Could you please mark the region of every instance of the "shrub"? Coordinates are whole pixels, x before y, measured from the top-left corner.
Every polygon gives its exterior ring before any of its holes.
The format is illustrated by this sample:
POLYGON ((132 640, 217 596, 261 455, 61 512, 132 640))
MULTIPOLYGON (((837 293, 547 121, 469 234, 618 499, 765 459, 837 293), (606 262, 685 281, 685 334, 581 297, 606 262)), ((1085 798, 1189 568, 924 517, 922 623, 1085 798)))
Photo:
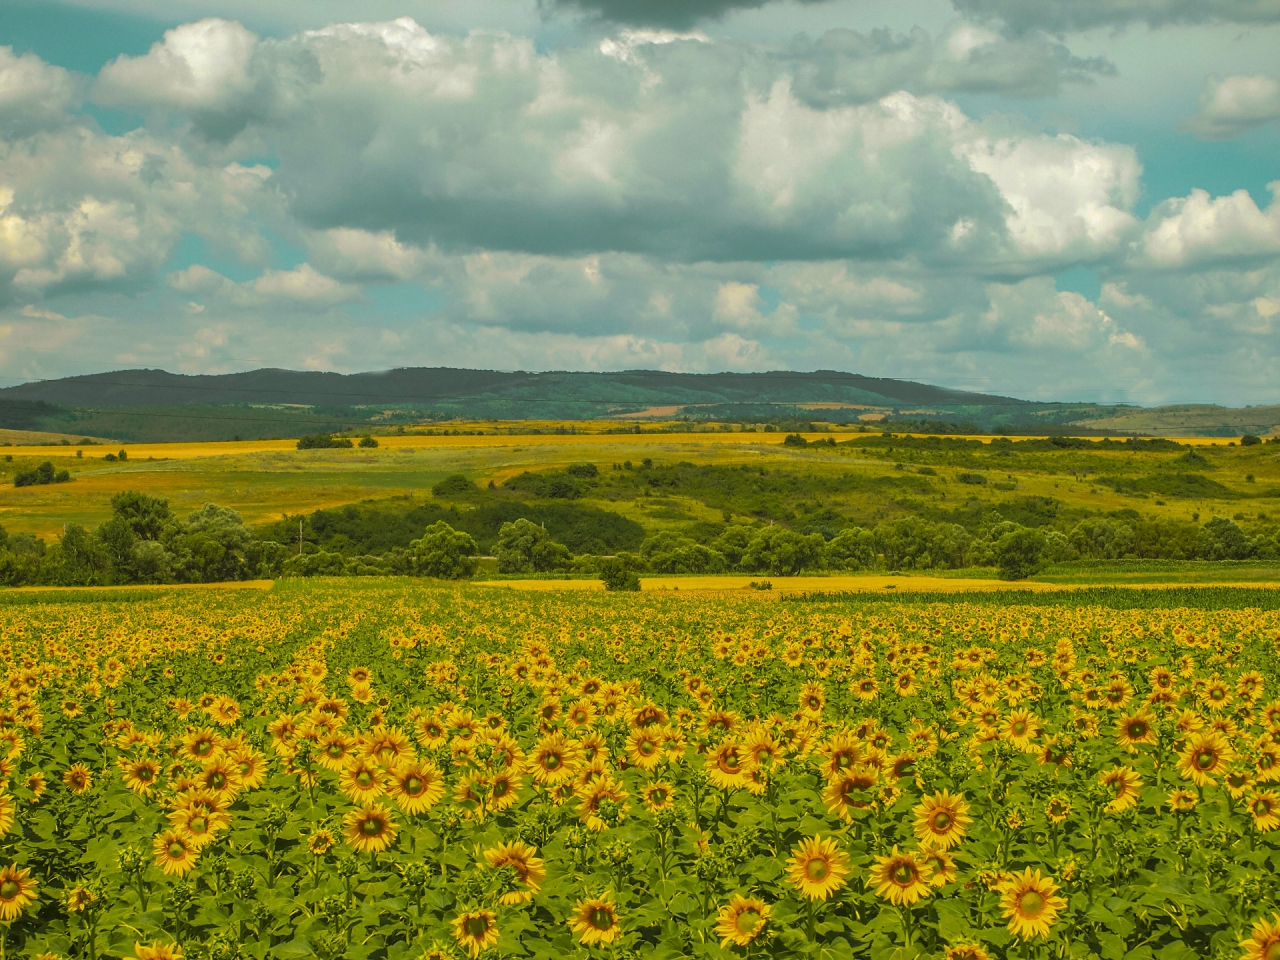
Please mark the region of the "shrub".
POLYGON ((1044 556, 1046 545, 1044 534, 1037 530, 1029 528, 1022 528, 1005 534, 995 543, 995 553, 999 569, 999 578, 1007 580, 1024 580, 1044 567, 1044 556))
POLYGON ((808 445, 808 441, 801 435, 797 433, 787 435, 783 442, 783 446, 798 447, 803 447, 808 445))
POLYGON ((365 436, 360 439, 357 447, 369 449, 376 448, 379 446, 378 440, 371 436, 365 436))
POLYGON ((298 439, 296 446, 297 450, 316 449, 353 448, 353 443, 349 438, 339 437, 323 434, 304 436, 298 439))
POLYGON ((1240 445, 1243 446, 1249 446, 1261 444, 1262 442, 1261 438, 1255 435, 1246 434, 1241 438, 1240 445))
POLYGON ((607 591, 639 591, 641 587, 639 578, 634 571, 630 570, 624 562, 617 558, 610 558, 603 561, 600 565, 600 576, 607 591))
POLYGON ((435 497, 444 499, 465 497, 477 493, 478 489, 474 483, 461 474, 455 474, 447 477, 435 484, 431 489, 435 497))
POLYGON ((967 472, 961 472, 956 477, 957 481, 964 484, 977 485, 985 485, 987 482, 987 477, 983 474, 967 472))
POLYGON ((65 470, 55 470, 51 462, 45 461, 34 470, 16 475, 13 482, 15 487, 52 484, 69 482, 71 478, 69 471, 65 470))

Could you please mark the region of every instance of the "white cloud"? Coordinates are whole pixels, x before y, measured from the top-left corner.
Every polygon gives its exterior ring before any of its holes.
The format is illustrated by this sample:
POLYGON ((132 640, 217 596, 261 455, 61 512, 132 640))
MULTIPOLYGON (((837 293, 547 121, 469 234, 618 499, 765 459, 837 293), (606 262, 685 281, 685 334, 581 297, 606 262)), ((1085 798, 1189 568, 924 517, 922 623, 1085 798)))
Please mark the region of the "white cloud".
POLYGON ((1210 77, 1201 96, 1198 114, 1186 124, 1190 130, 1207 139, 1225 139, 1238 136, 1247 131, 1280 118, 1280 82, 1265 75, 1246 76, 1210 77))
POLYGON ((1260 209, 1246 190, 1239 190, 1227 196, 1211 198, 1206 190, 1193 190, 1187 197, 1168 200, 1152 211, 1141 243, 1134 252, 1135 265, 1148 265, 1163 268, 1185 268, 1207 263, 1280 255, 1280 180, 1269 184, 1274 197, 1266 209, 1260 209))
POLYGON ((39 130, 59 127, 68 122, 67 111, 74 106, 79 98, 79 83, 66 69, 46 63, 34 54, 15 55, 11 46, 0 46, 0 135, 24 136, 39 130))
POLYGON ((272 303, 288 303, 296 306, 327 307, 357 299, 360 295, 357 287, 345 284, 318 272, 306 262, 290 270, 267 270, 255 279, 238 283, 200 264, 195 264, 169 275, 167 281, 171 288, 181 293, 200 296, 222 298, 237 306, 256 306, 272 303))

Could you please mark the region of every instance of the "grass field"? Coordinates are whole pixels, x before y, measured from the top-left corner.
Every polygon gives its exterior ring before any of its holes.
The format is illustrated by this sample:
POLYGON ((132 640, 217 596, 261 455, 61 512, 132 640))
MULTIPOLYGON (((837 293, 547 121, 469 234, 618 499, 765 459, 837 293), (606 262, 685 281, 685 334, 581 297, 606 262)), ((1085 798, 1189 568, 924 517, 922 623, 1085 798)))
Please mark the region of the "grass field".
MULTIPOLYGON (((922 494, 887 488, 822 499, 821 506, 852 513, 863 522, 925 510, 942 511, 1024 498, 1049 498, 1069 510, 1093 513, 1132 509, 1156 518, 1230 517, 1263 522, 1280 509, 1280 461, 1275 444, 1231 449, 1225 441, 1193 440, 1209 462, 1199 473, 1212 481, 1203 494, 1162 496, 1136 487, 1124 493, 1103 481, 1114 475, 1139 484, 1150 476, 1165 476, 1175 456, 1166 452, 1090 448, 1021 454, 989 442, 963 450, 938 453, 884 441, 879 435, 829 434, 845 445, 833 449, 783 447, 780 434, 707 432, 690 434, 414 436, 380 438, 379 450, 296 451, 292 441, 130 445, 128 461, 108 464, 101 458, 114 447, 85 447, 83 459, 62 447, 4 447, 0 480, 46 459, 73 472, 73 483, 48 487, 0 487, 0 525, 51 537, 70 521, 92 526, 107 518, 111 495, 134 488, 169 498, 180 513, 213 501, 238 510, 250 524, 356 501, 397 496, 430 497, 429 487, 451 473, 462 473, 480 484, 499 483, 523 471, 553 469, 588 460, 606 470, 614 463, 652 458, 656 463, 749 464, 821 477, 855 474, 901 485, 908 475, 922 494), (993 483, 970 487, 956 482, 960 473, 981 469, 993 483), (918 476, 924 467, 935 471, 936 480, 918 476)), ((679 529, 714 516, 702 503, 673 497, 598 504, 638 520, 649 530, 679 529)))

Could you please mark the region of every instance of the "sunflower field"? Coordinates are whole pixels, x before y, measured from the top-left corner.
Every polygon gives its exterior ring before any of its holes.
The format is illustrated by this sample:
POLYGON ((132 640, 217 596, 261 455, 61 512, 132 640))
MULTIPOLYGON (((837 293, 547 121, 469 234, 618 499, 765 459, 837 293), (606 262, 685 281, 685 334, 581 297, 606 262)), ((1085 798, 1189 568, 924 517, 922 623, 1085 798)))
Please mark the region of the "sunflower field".
POLYGON ((1274 609, 1143 609, 997 602, 785 602, 765 596, 550 594, 380 581, 281 583, 271 590, 8 597, 0 610, 0 957, 251 960, 629 957, 1247 958, 1280 958, 1280 614, 1274 609))

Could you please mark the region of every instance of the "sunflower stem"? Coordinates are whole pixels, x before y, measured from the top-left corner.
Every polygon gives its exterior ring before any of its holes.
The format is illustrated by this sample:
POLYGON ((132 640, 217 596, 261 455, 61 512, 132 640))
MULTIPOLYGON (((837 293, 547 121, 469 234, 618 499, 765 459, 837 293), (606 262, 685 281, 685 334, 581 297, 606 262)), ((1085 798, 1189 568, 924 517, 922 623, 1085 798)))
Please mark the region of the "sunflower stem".
POLYGON ((816 942, 815 922, 814 901, 810 898, 806 897, 807 927, 807 932, 808 940, 812 943, 816 942))

